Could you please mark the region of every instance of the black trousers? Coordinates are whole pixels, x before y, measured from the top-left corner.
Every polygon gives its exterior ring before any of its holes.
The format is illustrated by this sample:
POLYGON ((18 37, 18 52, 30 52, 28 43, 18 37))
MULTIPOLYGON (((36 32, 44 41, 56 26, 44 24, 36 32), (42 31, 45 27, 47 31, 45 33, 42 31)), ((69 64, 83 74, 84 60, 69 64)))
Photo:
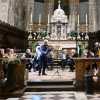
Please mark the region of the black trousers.
POLYGON ((41 57, 40 55, 39 64, 39 74, 42 74, 40 73, 45 74, 45 71, 47 67, 47 56, 46 55, 42 55, 41 57))

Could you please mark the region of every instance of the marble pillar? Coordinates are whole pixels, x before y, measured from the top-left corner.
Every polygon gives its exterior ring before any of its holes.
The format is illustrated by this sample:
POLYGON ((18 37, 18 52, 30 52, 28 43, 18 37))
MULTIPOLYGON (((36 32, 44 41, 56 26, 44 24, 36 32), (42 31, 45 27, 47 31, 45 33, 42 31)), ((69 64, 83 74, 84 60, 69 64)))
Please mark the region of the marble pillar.
POLYGON ((96 0, 89 0, 89 31, 92 32, 97 31, 97 19, 96 6, 96 0))

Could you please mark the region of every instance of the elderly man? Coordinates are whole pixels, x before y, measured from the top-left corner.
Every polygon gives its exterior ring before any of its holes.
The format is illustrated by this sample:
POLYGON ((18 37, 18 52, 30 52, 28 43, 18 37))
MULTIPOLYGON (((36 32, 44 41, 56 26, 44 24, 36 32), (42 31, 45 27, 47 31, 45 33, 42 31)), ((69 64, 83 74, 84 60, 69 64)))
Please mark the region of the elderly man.
POLYGON ((42 75, 47 75, 45 72, 46 67, 47 69, 47 54, 51 51, 48 46, 48 43, 47 42, 49 41, 45 40, 43 44, 44 45, 39 46, 41 47, 37 49, 40 50, 39 54, 40 52, 39 56, 40 55, 39 59, 40 63, 39 70, 39 74, 40 76, 42 72, 42 75))

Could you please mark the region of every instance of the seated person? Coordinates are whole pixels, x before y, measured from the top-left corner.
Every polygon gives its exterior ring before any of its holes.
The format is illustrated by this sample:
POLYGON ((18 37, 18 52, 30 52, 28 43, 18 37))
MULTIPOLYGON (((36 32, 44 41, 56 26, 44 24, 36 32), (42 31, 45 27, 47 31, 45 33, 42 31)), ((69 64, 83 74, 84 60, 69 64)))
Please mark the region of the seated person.
POLYGON ((66 63, 70 68, 70 70, 72 73, 75 68, 74 66, 75 64, 75 63, 71 56, 67 55, 66 58, 66 63))
POLYGON ((66 54, 63 50, 60 55, 61 63, 61 67, 62 69, 65 68, 66 64, 66 54))
POLYGON ((33 65, 32 62, 32 54, 30 50, 31 49, 27 49, 25 54, 26 62, 26 67, 29 71, 30 72, 31 72, 32 66, 33 65))

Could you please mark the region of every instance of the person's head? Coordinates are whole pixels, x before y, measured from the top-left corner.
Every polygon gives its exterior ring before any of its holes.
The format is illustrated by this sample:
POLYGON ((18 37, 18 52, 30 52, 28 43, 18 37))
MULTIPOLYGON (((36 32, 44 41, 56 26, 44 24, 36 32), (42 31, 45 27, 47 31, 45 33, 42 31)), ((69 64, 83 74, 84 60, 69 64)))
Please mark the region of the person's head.
POLYGON ((2 47, 1 52, 3 55, 4 53, 4 49, 2 47))
POLYGON ((95 42, 95 47, 98 47, 99 45, 99 43, 97 42, 95 42))
POLYGON ((48 45, 48 40, 44 40, 43 46, 44 45, 48 45))
POLYGON ((15 53, 14 52, 14 49, 10 49, 11 54, 15 53))
POLYGON ((4 54, 4 49, 0 49, 0 56, 3 56, 4 54))
POLYGON ((30 49, 26 49, 26 53, 31 53, 31 50, 30 49))
POLYGON ((7 54, 10 54, 10 48, 7 48, 6 51, 7 54))

